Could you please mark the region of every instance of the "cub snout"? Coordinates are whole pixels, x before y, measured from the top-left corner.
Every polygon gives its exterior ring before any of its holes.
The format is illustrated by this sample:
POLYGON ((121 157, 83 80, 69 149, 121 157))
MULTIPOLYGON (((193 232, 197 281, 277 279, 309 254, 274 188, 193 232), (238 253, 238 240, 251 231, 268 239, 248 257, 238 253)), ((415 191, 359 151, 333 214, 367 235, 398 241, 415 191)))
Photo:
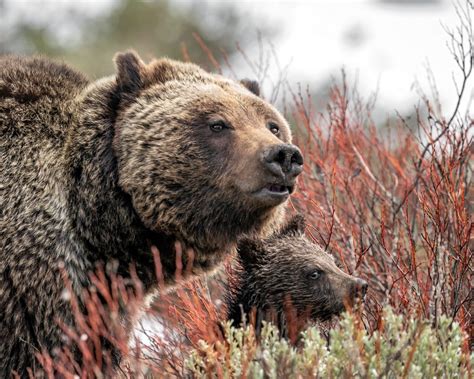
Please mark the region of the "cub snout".
POLYGON ((368 284, 365 280, 358 278, 356 278, 353 282, 351 288, 351 293, 353 298, 355 299, 359 299, 363 300, 364 299, 368 289, 368 284))

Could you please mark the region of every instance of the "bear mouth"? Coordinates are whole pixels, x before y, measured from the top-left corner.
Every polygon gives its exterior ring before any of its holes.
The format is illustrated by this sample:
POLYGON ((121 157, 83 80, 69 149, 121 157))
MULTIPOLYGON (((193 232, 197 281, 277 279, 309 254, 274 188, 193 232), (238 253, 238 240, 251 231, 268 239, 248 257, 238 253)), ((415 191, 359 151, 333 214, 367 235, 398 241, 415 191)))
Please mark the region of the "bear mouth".
POLYGON ((288 186, 277 184, 270 184, 266 186, 263 188, 269 192, 269 193, 280 194, 290 194, 294 191, 293 190, 292 186, 288 186))
POLYGON ((294 190, 294 186, 292 185, 279 184, 273 183, 269 183, 259 190, 253 193, 256 198, 265 203, 271 205, 276 205, 285 201, 294 190))

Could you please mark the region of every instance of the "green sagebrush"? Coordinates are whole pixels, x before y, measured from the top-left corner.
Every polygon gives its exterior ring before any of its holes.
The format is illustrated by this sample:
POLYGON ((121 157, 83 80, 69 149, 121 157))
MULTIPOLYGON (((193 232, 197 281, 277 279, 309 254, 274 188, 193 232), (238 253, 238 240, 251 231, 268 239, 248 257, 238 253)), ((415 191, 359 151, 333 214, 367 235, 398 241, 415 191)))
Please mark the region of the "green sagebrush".
POLYGON ((316 327, 310 327, 302 333, 298 346, 293 346, 286 340, 279 338, 278 331, 274 325, 267 323, 263 326, 259 343, 251 326, 240 329, 225 325, 225 342, 211 345, 201 340, 199 348, 193 351, 185 364, 190 377, 240 378, 347 378, 467 378, 471 376, 471 368, 474 361, 474 354, 463 353, 462 346, 466 337, 457 323, 446 317, 442 317, 436 327, 432 326, 426 321, 414 319, 403 320, 402 316, 394 314, 391 308, 385 308, 380 329, 371 335, 367 333, 356 316, 348 313, 343 315, 338 327, 331 331, 329 341, 321 335, 316 327))

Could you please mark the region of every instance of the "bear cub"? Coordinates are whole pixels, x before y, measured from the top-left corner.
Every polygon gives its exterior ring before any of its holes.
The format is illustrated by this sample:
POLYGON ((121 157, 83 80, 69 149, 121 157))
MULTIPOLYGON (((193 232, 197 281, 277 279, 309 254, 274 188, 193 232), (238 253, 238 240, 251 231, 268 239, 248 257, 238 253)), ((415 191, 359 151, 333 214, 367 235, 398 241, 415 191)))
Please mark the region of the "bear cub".
POLYGON ((282 335, 286 336, 291 323, 312 320, 326 320, 343 311, 346 306, 352 306, 356 301, 364 299, 368 286, 367 282, 348 274, 339 269, 331 255, 327 253, 318 245, 310 241, 305 235, 305 221, 301 215, 292 217, 282 229, 266 239, 244 239, 239 244, 235 263, 230 270, 226 296, 227 318, 237 327, 243 322, 254 321, 258 332, 262 320, 273 321, 279 328, 282 335), (289 320, 290 315, 295 319, 289 320))

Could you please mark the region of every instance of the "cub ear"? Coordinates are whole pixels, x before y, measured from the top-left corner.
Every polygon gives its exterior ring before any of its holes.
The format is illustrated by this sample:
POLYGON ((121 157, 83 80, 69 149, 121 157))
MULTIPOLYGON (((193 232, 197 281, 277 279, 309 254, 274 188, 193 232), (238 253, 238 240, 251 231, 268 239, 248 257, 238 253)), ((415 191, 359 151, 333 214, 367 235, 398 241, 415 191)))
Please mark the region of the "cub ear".
POLYGON ((240 83, 251 92, 257 96, 260 96, 260 87, 258 82, 254 80, 247 79, 244 79, 240 80, 240 83))
POLYGON ((136 52, 132 51, 128 51, 123 53, 119 53, 115 55, 114 59, 117 69, 117 82, 120 88, 123 92, 132 94, 138 92, 143 86, 144 79, 145 65, 136 52))
POLYGON ((256 264, 264 253, 264 246, 262 241, 254 238, 244 238, 238 241, 237 252, 241 262, 244 266, 249 265, 256 264))
POLYGON ((297 236, 299 235, 303 235, 305 231, 306 225, 305 219, 303 215, 299 214, 293 216, 280 231, 279 234, 282 235, 293 235, 297 236))

